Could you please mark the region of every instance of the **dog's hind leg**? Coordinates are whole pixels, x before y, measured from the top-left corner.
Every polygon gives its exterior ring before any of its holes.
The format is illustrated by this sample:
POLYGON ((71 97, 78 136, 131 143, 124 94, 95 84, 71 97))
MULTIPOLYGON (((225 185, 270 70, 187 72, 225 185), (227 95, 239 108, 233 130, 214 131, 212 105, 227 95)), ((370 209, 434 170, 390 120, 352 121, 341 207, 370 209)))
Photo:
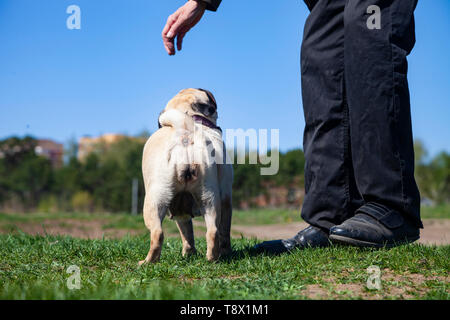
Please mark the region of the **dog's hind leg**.
POLYGON ((230 254, 232 252, 230 236, 231 230, 232 211, 232 207, 231 198, 227 196, 221 199, 221 222, 219 227, 220 243, 220 255, 222 256, 230 254))
POLYGON ((192 219, 177 219, 176 222, 178 228, 182 239, 183 248, 182 251, 183 256, 194 254, 196 253, 195 245, 192 219))
POLYGON ((146 263, 159 261, 163 243, 164 237, 162 226, 162 222, 168 209, 167 206, 159 206, 155 203, 153 203, 146 195, 144 203, 144 221, 146 226, 150 232, 150 249, 145 260, 140 261, 139 265, 146 263))
POLYGON ((205 206, 205 221, 207 230, 206 234, 207 246, 207 260, 210 261, 217 260, 219 257, 219 246, 220 242, 219 235, 219 228, 221 216, 221 208, 219 199, 215 198, 217 199, 212 200, 211 203, 205 206))

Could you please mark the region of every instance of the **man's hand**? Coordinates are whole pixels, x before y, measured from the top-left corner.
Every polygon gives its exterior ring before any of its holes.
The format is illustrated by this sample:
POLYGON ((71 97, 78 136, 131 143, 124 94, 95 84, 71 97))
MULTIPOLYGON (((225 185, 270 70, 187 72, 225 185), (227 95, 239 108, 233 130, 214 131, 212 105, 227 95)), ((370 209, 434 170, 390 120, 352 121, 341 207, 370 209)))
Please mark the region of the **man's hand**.
POLYGON ((183 39, 187 32, 199 22, 205 12, 206 4, 200 1, 194 0, 189 0, 185 5, 181 7, 173 14, 169 17, 165 26, 163 30, 162 35, 163 41, 165 48, 169 55, 174 55, 175 53, 174 39, 177 38, 177 49, 179 52, 182 48, 182 43, 183 39))

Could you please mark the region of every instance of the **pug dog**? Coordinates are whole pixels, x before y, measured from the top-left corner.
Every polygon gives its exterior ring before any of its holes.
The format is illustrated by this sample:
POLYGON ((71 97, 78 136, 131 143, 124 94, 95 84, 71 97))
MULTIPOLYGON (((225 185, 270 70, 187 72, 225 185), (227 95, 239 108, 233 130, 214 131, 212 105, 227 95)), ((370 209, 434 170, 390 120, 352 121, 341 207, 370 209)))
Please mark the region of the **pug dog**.
POLYGON ((142 168, 145 187, 145 198, 143 212, 144 222, 150 233, 150 249, 145 259, 139 262, 139 266, 146 263, 159 261, 164 237, 162 227, 162 222, 166 215, 175 220, 182 239, 182 252, 183 256, 195 253, 195 249, 192 217, 203 215, 206 223, 207 259, 210 261, 218 259, 220 255, 225 255, 231 252, 230 232, 232 213, 232 193, 233 171, 232 166, 226 157, 226 151, 221 129, 216 124, 218 116, 216 100, 211 92, 203 89, 184 89, 171 99, 159 117, 159 128, 146 142, 143 153, 142 168))

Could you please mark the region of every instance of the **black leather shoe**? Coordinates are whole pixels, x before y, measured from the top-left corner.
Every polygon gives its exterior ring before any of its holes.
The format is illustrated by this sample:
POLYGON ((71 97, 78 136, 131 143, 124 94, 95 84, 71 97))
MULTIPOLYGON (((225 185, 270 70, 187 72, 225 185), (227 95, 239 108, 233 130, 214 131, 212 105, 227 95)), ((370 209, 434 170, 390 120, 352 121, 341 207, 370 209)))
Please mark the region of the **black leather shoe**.
POLYGON ((361 247, 373 247, 378 248, 385 247, 389 248, 413 242, 420 238, 419 228, 410 221, 404 218, 401 213, 375 203, 369 203, 358 209, 355 216, 347 220, 340 225, 334 226, 330 229, 330 240, 333 242, 361 247))
POLYGON ((310 226, 299 232, 296 236, 292 238, 283 240, 264 241, 253 248, 259 252, 265 252, 273 254, 279 254, 291 251, 296 248, 317 247, 325 247, 330 245, 328 234, 322 230, 314 226, 310 226))

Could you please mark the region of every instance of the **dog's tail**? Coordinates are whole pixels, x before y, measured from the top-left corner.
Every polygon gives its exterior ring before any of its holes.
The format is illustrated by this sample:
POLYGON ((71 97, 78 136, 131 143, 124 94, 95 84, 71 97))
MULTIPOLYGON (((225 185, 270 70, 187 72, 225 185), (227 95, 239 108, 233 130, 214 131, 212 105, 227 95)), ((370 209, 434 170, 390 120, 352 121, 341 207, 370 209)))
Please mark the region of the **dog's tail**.
POLYGON ((173 144, 169 152, 170 161, 175 164, 176 179, 183 184, 187 184, 196 181, 199 175, 199 168, 198 161, 196 161, 196 150, 194 146, 193 134, 194 130, 194 122, 192 118, 180 111, 174 109, 170 109, 162 113, 159 118, 159 122, 162 127, 171 127, 177 131, 173 138, 173 144))
POLYGON ((169 110, 165 111, 159 116, 159 125, 163 127, 166 126, 171 127, 175 129, 179 129, 188 131, 192 132, 194 128, 194 122, 192 118, 188 116, 184 113, 178 110, 174 109, 169 110))

